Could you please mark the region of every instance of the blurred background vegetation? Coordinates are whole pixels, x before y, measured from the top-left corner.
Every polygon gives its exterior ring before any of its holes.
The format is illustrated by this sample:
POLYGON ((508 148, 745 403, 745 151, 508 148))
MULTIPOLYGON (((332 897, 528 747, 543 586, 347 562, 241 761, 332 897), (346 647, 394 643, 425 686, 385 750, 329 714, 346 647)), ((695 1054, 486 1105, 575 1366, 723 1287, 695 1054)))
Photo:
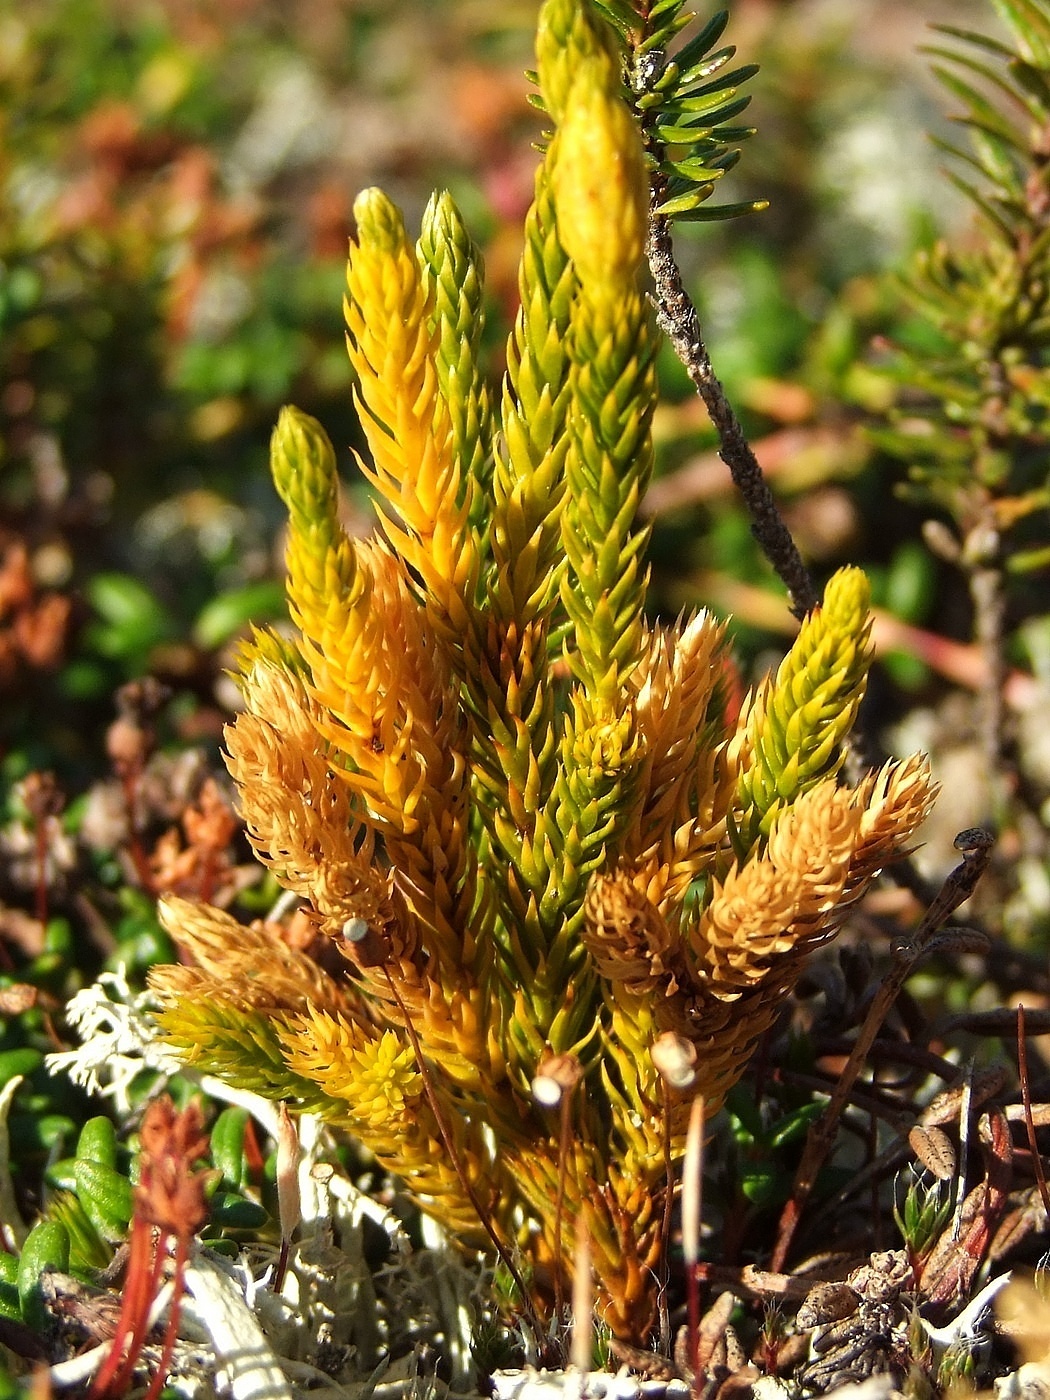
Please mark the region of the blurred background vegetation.
MULTIPOLYGON (((530 194, 537 121, 525 101, 536 5, 475 0, 303 0, 282 4, 251 0, 29 0, 0 14, 0 627, 4 627, 2 760, 10 780, 42 764, 79 783, 97 771, 114 686, 150 669, 178 691, 174 714, 190 736, 217 738, 223 712, 222 649, 246 622, 280 615, 280 512, 266 472, 267 440, 279 406, 290 399, 322 419, 339 444, 357 441, 339 307, 353 194, 376 182, 404 205, 411 227, 432 187, 450 186, 486 252, 493 373, 513 308, 520 222, 530 194)), ((902 469, 878 454, 858 426, 894 392, 872 365, 871 347, 905 316, 882 273, 959 214, 927 132, 945 129, 944 105, 917 50, 935 18, 990 24, 988 5, 747 0, 735 6, 727 38, 761 67, 748 117, 757 128, 725 197, 770 199, 766 214, 679 234, 679 247, 722 375, 807 555, 820 573, 849 557, 872 570, 879 597, 906 620, 965 632, 967 624, 937 592, 937 569, 893 489, 902 469)), ((706 601, 753 624, 752 651, 762 643, 761 624, 786 625, 786 612, 740 585, 772 585, 719 463, 702 409, 667 355, 658 478, 648 504, 657 521, 653 552, 660 604, 670 611, 706 601)), ((896 678, 915 688, 929 679, 921 659, 898 656, 896 678)), ((346 451, 350 507, 367 520, 364 492, 346 451)))

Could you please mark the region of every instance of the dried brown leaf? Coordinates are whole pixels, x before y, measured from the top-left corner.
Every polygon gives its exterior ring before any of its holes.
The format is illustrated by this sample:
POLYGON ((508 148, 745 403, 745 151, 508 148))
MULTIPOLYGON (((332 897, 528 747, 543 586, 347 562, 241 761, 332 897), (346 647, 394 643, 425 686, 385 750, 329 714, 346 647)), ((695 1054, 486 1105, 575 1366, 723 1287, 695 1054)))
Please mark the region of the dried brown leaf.
POLYGON ((716 1346, 723 1338, 737 1301, 733 1293, 726 1290, 718 1296, 702 1318, 699 1325, 699 1335, 696 1356, 701 1373, 706 1371, 711 1364, 716 1346))
POLYGON ((7 1016, 16 1016, 29 1009, 36 1004, 39 993, 38 988, 29 984, 19 983, 14 983, 6 987, 0 989, 0 1014, 7 1016))
POLYGON ((946 1181, 954 1178, 957 1172, 957 1160, 954 1144, 943 1130, 935 1126, 926 1127, 917 1124, 908 1134, 908 1141, 919 1162, 938 1180, 946 1181))
POLYGON ((981 1117, 978 1134, 984 1147, 986 1178, 966 1196, 956 1218, 941 1236, 923 1267, 920 1284, 928 1305, 952 1305, 967 1297, 974 1277, 988 1251, 993 1233, 1006 1205, 1011 1182, 1012 1146, 1008 1124, 1001 1110, 995 1109, 981 1117))

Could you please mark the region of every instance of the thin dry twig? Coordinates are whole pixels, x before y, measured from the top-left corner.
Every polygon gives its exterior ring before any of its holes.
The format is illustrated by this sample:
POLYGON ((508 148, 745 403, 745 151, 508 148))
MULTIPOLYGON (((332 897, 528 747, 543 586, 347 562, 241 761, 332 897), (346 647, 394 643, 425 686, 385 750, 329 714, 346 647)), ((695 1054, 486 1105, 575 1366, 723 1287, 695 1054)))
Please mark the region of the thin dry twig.
MULTIPOLYGON (((695 306, 684 287, 674 253, 669 219, 654 212, 667 196, 663 180, 658 174, 652 181, 646 256, 653 281, 657 324, 667 336, 702 400, 719 437, 719 455, 726 466, 749 514, 753 536, 788 591, 790 613, 800 622, 819 605, 820 597, 754 453, 711 362, 695 306)), ((863 770, 873 765, 863 735, 857 730, 846 741, 846 771, 852 782, 858 781, 863 770)))
POLYGON ((1041 1155, 1037 1144, 1032 1107, 1027 1057, 1026 1009, 1023 1004, 1018 1004, 1016 1012, 1019 1077, 1026 1131, 1038 1187, 1044 1209, 1050 1220, 1050 1196, 1041 1155))
POLYGON ((481 1224, 519 1293, 522 1308, 537 1340, 542 1338, 543 1330, 530 1293, 510 1249, 500 1237, 489 1214, 484 1208, 471 1182, 456 1146, 434 1089, 430 1073, 419 1039, 404 1003, 393 980, 384 967, 387 984, 403 1016, 405 1027, 419 1070, 423 1089, 454 1171, 481 1224))
MULTIPOLYGON (((720 453, 750 514, 754 536, 790 594, 790 610, 800 621, 820 602, 815 586, 776 504, 775 499, 722 386, 714 372, 700 326, 697 310, 685 289, 674 256, 669 219, 650 212, 647 256, 654 283, 657 321, 671 343, 703 401, 720 439, 720 453)), ((653 182, 651 210, 655 210, 666 197, 659 176, 653 182)))
MULTIPOLYGON (((949 1124, 968 1116, 974 1107, 981 1107, 1004 1087, 1007 1076, 1002 1068, 966 1074, 966 1080, 957 1082, 935 1096, 910 1127, 927 1131, 939 1124, 949 1124)), ((906 1136, 901 1135, 877 1157, 852 1175, 842 1187, 822 1203, 823 1212, 829 1213, 873 1182, 886 1177, 902 1165, 914 1150, 906 1136)), ((1007 1107, 1006 1118, 1011 1119, 1012 1110, 1007 1107)), ((1050 1105, 1048 1105, 1046 1122, 1050 1122, 1050 1105)), ((965 1127, 961 1125, 960 1136, 965 1138, 965 1127)), ((1037 1117, 1043 1105, 1035 1109, 1037 1117)), ((950 1066, 957 1075, 957 1066, 950 1066)))
POLYGON ((699 1250, 702 1210, 702 1181, 705 1114, 705 1104, 702 1094, 694 1098, 689 1122, 683 1166, 682 1207, 683 1252, 686 1268, 688 1319, 689 1359, 693 1375, 693 1395, 699 1395, 703 1387, 700 1359, 699 1250))
POLYGON ((994 840, 990 834, 979 827, 961 832, 954 844, 963 854, 963 861, 951 871, 911 939, 901 942, 894 948, 892 966, 876 992, 853 1049, 821 1117, 809 1131, 791 1195, 782 1212, 770 1269, 782 1272, 804 1206, 814 1186, 818 1172, 834 1142, 838 1122, 884 1020, 909 975, 929 950, 930 941, 953 912, 972 894, 988 862, 994 840))

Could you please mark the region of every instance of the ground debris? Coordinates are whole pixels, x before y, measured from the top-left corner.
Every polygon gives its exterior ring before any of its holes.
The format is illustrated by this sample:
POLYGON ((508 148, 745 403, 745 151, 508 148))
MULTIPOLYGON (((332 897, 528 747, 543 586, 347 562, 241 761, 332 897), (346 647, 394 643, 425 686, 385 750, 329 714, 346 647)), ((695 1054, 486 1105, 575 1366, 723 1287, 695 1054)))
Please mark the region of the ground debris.
POLYGON ((797 1326, 811 1333, 809 1358, 798 1371, 797 1381, 805 1393, 821 1394, 876 1377, 887 1378, 896 1389, 902 1385, 911 1365, 911 1354, 908 1337, 915 1301, 911 1291, 912 1271, 905 1251, 887 1251, 871 1255, 870 1260, 852 1271, 844 1281, 819 1283, 810 1290, 797 1315, 797 1326))

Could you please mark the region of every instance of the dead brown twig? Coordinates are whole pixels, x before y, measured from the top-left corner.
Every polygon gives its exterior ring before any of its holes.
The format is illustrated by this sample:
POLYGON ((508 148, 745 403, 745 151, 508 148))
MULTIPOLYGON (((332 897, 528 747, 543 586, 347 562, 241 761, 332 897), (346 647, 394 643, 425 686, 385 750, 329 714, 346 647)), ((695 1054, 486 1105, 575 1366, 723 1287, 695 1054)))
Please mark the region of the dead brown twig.
MULTIPOLYGON (((702 334, 696 308, 685 290, 674 255, 669 219, 654 213, 650 215, 647 255, 654 282, 657 323, 667 335, 702 400, 719 435, 719 451, 750 514, 754 536, 789 592, 791 611, 799 621, 819 603, 818 595, 795 543, 779 511, 768 484, 713 367, 702 334)), ((659 176, 653 181, 652 204, 654 211, 664 198, 659 176)))
POLYGON ((917 964, 935 948, 937 934, 950 916, 973 892, 989 860, 994 838, 987 832, 976 827, 960 833, 954 844, 963 854, 962 862, 950 872, 912 937, 894 947, 892 966, 875 994, 846 1065, 840 1075, 823 1114, 810 1129, 790 1197, 783 1210, 770 1266, 773 1271, 782 1272, 805 1204, 811 1194, 818 1172, 833 1144, 840 1116, 864 1067, 871 1048, 890 1008, 917 964))
POLYGON ((1020 1084, 1026 1131, 1041 1201, 1050 1220, 1050 1195, 1041 1156, 1036 1141, 1027 1059, 1026 1008, 1020 1003, 1016 1009, 1017 1048, 1020 1084))

